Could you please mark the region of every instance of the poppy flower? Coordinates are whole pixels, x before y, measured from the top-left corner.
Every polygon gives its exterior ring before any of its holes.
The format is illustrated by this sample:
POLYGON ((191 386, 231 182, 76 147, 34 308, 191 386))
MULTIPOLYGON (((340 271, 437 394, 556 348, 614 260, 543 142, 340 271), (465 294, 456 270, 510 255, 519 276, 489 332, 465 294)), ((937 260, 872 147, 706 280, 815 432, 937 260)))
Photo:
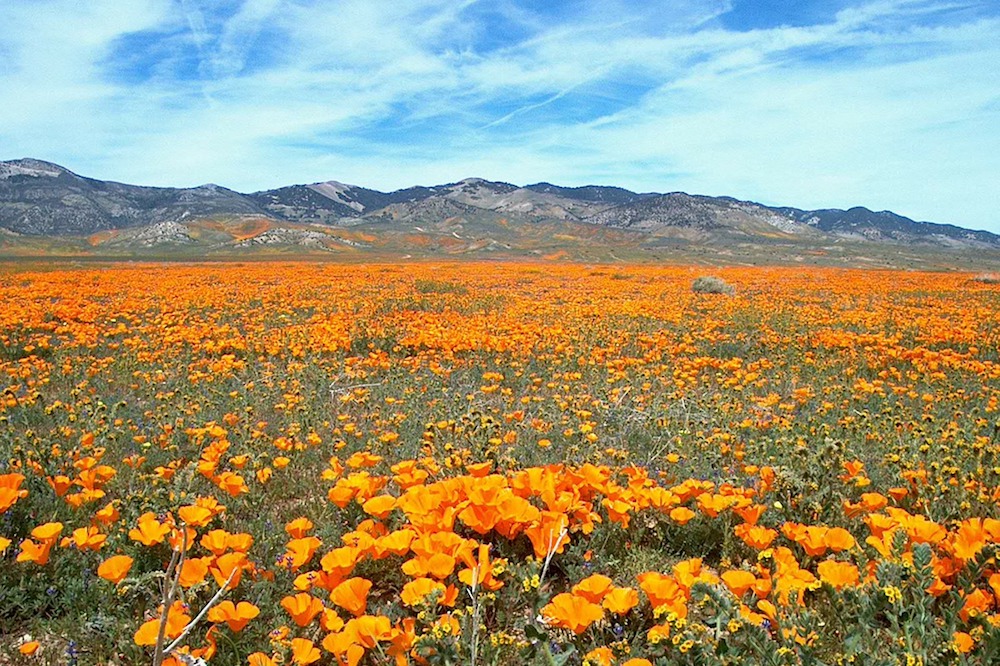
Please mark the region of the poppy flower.
POLYGON ((285 525, 285 531, 292 539, 299 539, 305 537, 306 535, 314 526, 313 522, 305 517, 300 517, 291 521, 285 525))
POLYGON ((428 596, 435 592, 444 592, 445 588, 444 584, 430 578, 423 577, 412 580, 403 586, 400 596, 402 603, 410 607, 421 605, 428 596))
POLYGON ((595 604, 599 604, 612 588, 613 581, 608 577, 601 574, 594 574, 582 580, 571 588, 571 592, 595 604))
POLYGON ((615 587, 608 591, 601 602, 602 607, 609 611, 618 615, 623 615, 627 613, 639 603, 639 599, 637 591, 631 588, 623 588, 615 587))
POLYGON ((358 549, 350 546, 344 546, 332 550, 321 558, 320 564, 324 572, 344 576, 350 575, 356 565, 361 554, 358 549))
POLYGON ((30 533, 33 538, 43 543, 47 542, 54 543, 58 536, 62 532, 64 525, 59 522, 49 522, 35 527, 30 533))
POLYGON ((322 601, 307 593, 301 593, 294 595, 290 595, 283 598, 280 605, 286 610, 296 624, 301 627, 308 626, 319 613, 323 611, 324 607, 322 601))
POLYGON ((444 579, 452 574, 457 563, 455 558, 445 553, 435 553, 429 556, 423 555, 418 555, 402 565, 402 571, 412 577, 431 576, 438 579, 444 579))
POLYGON ((55 493, 57 497, 63 497, 72 486, 73 482, 69 477, 62 475, 53 476, 46 477, 46 480, 55 493))
POLYGON ((381 615, 363 615, 349 621, 349 626, 345 627, 356 639, 361 646, 366 648, 374 648, 378 642, 390 639, 392 635, 392 626, 389 618, 381 615))
POLYGON ((968 622, 971 617, 975 617, 980 615, 993 606, 994 601, 993 596, 978 588, 971 593, 966 595, 964 604, 960 610, 959 615, 963 622, 968 622))
POLYGON ((247 559, 246 554, 237 552, 231 552, 216 558, 213 563, 209 568, 209 571, 220 587, 226 585, 226 581, 230 580, 229 584, 227 589, 231 590, 236 588, 240 583, 243 568, 247 566, 247 559))
POLYGON ((747 525, 756 525, 766 508, 763 504, 752 504, 744 507, 734 507, 733 512, 737 514, 747 525))
POLYGON ((553 553, 562 553, 565 547, 570 541, 567 531, 569 521, 565 514, 552 511, 544 511, 536 521, 529 527, 523 531, 532 543, 536 557, 544 558, 553 553))
POLYGON ((855 565, 848 563, 831 560, 825 560, 817 565, 817 571, 820 577, 820 580, 829 584, 838 590, 847 587, 852 587, 858 584, 860 577, 859 571, 855 565))
POLYGON ((723 582, 736 597, 742 597, 754 584, 757 580, 756 576, 750 572, 742 570, 732 570, 722 573, 720 576, 723 582))
POLYGON ((638 576, 640 587, 647 596, 655 612, 660 609, 676 613, 678 617, 683 618, 687 616, 687 595, 685 590, 673 577, 664 575, 658 572, 645 572, 638 576))
POLYGON ((153 546, 163 542, 172 529, 170 525, 160 522, 152 512, 148 512, 140 516, 137 522, 137 527, 129 530, 129 537, 133 540, 141 543, 147 546, 153 546))
POLYGON ((173 550, 179 551, 183 548, 186 551, 190 550, 196 543, 197 532, 194 528, 187 526, 183 526, 172 530, 171 531, 168 538, 168 542, 173 550))
POLYGON ((506 560, 500 559, 491 561, 489 557, 489 544, 481 544, 478 549, 478 559, 473 559, 470 554, 464 555, 468 568, 459 572, 459 580, 469 586, 475 585, 489 591, 494 591, 503 587, 503 582, 495 578, 494 574, 500 575, 502 568, 506 566, 506 560))
POLYGON ((774 540, 778 536, 778 532, 772 529, 749 523, 743 523, 734 528, 735 535, 743 541, 748 546, 756 550, 763 550, 769 547, 774 540))
POLYGON ((237 497, 241 494, 249 492, 249 489, 241 476, 231 472, 224 472, 215 479, 216 485, 232 497, 237 497))
POLYGON ((284 564, 294 572, 309 562, 322 543, 317 537, 310 536, 301 538, 293 538, 286 545, 286 550, 284 564))
POLYGON ((317 661, 321 658, 321 653, 311 640, 300 638, 294 638, 291 642, 291 655, 292 663, 302 666, 307 666, 317 661))
POLYGON ((602 646, 593 649, 584 655, 584 663, 593 666, 613 666, 614 660, 614 654, 610 648, 606 646, 602 646))
POLYGON ((600 605, 595 604, 580 596, 569 593, 560 593, 553 598, 550 603, 541 609, 541 615, 550 625, 571 630, 575 635, 580 635, 593 623, 603 618, 604 611, 600 605))
POLYGON ((402 556, 408 553, 415 534, 412 530, 404 529, 406 530, 397 530, 377 539, 374 545, 373 557, 380 558, 390 554, 402 556))
MULTIPOLYGON (((187 609, 181 601, 175 601, 171 606, 167 614, 166 626, 164 634, 169 640, 177 637, 191 621, 191 617, 187 613, 187 609)), ((134 642, 141 646, 152 646, 156 644, 160 626, 160 618, 158 614, 157 617, 143 623, 134 635, 134 642)))
POLYGON ((952 638, 952 643, 956 651, 962 654, 967 654, 975 647, 975 641, 969 633, 965 632, 955 631, 952 638))
POLYGON ((105 525, 109 525, 117 521, 120 516, 119 512, 113 503, 109 502, 107 505, 95 512, 94 517, 95 521, 105 525))
POLYGON ((117 585, 126 577, 132 566, 133 562, 133 558, 125 555, 115 555, 102 562, 97 569, 98 576, 117 585))
POLYGON ((37 543, 29 539, 25 539, 20 545, 21 550, 16 559, 19 562, 32 562, 40 566, 46 565, 49 560, 52 542, 48 541, 41 543, 37 543))
POLYGON ((230 535, 227 531, 220 529, 216 529, 208 532, 203 535, 200 541, 201 546, 216 556, 220 556, 229 550, 229 539, 230 535))
POLYGON ((356 616, 362 615, 367 607, 367 598, 372 585, 372 581, 359 577, 355 577, 346 580, 339 584, 330 594, 331 601, 356 616))
POLYGON ((952 542, 954 556, 964 561, 973 560, 985 546, 988 538, 981 519, 969 519, 961 522, 952 542))
POLYGON ((212 511, 204 507, 193 505, 180 507, 177 511, 178 515, 185 525, 192 527, 205 527, 213 519, 214 515, 212 511))
POLYGON ((60 543, 61 547, 67 547, 72 546, 79 550, 87 550, 96 551, 101 549, 104 545, 107 539, 107 535, 103 534, 94 526, 88 526, 79 528, 73 531, 69 537, 64 537, 60 543))
POLYGON ((362 507, 365 512, 381 520, 387 518, 396 504, 396 498, 390 495, 379 495, 366 500, 362 507))
POLYGON ((205 557, 201 558, 185 558, 180 570, 178 581, 183 588, 189 588, 202 583, 205 579, 209 572, 209 568, 213 561, 212 557, 205 557))
POLYGON ((832 552, 840 552, 852 549, 856 546, 856 542, 852 534, 843 528, 835 527, 827 530, 823 536, 823 542, 832 552))
POLYGON ((247 553, 255 540, 252 535, 247 533, 237 533, 235 534, 229 534, 226 538, 226 546, 230 549, 237 552, 247 553))
POLYGON ((209 621, 217 623, 226 623, 230 630, 234 632, 240 632, 248 622, 260 614, 259 608, 251 603, 244 601, 235 604, 230 600, 225 600, 210 609, 207 616, 209 621))
POLYGON ((683 507, 676 507, 671 510, 668 515, 673 521, 681 525, 684 525, 697 515, 691 509, 682 506, 683 507))
POLYGON ((344 622, 334 609, 324 608, 320 616, 320 623, 322 628, 328 632, 337 632, 344 628, 344 622))
POLYGON ((28 496, 28 491, 19 489, 25 478, 24 475, 17 473, 9 473, 7 474, 0 474, 0 514, 4 513, 20 499, 28 496))

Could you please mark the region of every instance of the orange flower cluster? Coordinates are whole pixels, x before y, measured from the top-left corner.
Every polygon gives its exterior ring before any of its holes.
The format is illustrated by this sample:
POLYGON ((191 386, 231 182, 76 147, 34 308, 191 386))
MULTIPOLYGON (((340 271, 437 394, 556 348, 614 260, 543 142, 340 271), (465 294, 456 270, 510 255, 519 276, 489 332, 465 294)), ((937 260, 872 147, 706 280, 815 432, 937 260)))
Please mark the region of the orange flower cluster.
MULTIPOLYGON (((974 659, 1000 631, 1000 453, 996 450, 1000 413, 1000 327, 995 288, 960 274, 892 273, 891 290, 865 272, 795 268, 725 269, 719 273, 738 288, 734 297, 693 294, 693 268, 540 266, 528 263, 469 266, 226 265, 142 266, 17 273, 0 287, 0 492, 2 585, 25 585, 24 572, 97 571, 99 593, 120 603, 138 659, 159 641, 186 635, 182 651, 208 660, 220 652, 251 664, 463 663, 474 638, 509 661, 559 642, 590 662, 618 666, 740 642, 744 624, 787 651, 837 644, 835 623, 806 621, 853 602, 878 614, 872 626, 893 627, 897 605, 924 602, 955 653, 974 659), (140 591, 173 561, 177 562, 175 596, 158 606, 140 591), (237 632, 243 653, 216 638, 237 632)), ((28 640, 19 648, 25 656, 45 649, 28 640)))

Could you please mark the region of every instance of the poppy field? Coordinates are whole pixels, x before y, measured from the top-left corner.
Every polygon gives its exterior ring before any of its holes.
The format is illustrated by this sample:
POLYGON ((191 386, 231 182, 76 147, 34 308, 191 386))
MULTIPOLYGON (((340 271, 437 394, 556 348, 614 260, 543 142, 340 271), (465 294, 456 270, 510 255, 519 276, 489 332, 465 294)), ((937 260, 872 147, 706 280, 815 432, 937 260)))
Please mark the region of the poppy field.
POLYGON ((539 263, 341 265, 293 262, 0 269, 0 664, 585 664, 605 666, 688 664, 994 664, 1000 655, 1000 286, 972 275, 789 267, 712 269, 734 293, 698 294, 690 287, 706 271, 693 267, 551 265, 539 263))

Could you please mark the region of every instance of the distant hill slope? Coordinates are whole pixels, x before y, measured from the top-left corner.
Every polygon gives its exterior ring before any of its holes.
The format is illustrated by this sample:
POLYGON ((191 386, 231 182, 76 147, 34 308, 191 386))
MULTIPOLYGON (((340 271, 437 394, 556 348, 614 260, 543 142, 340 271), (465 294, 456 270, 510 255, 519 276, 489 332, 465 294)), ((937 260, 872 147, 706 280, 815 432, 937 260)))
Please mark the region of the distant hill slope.
POLYGON ((998 236, 987 231, 971 230, 952 225, 915 221, 888 211, 875 212, 863 207, 855 207, 848 210, 831 209, 808 211, 791 208, 780 208, 774 209, 784 215, 828 233, 848 238, 857 238, 872 241, 921 242, 960 246, 971 244, 997 245, 998 236))
POLYGON ((790 207, 771 207, 726 197, 711 197, 682 193, 636 193, 616 186, 563 187, 544 182, 523 186, 471 178, 454 183, 384 192, 334 181, 291 186, 245 194, 214 185, 191 188, 144 187, 85 178, 57 165, 32 158, 0 163, 0 249, 20 246, 44 249, 44 239, 62 239, 86 252, 88 247, 182 249, 187 252, 213 252, 252 247, 302 247, 336 252, 383 248, 400 253, 436 248, 442 252, 500 252, 559 253, 561 246, 597 249, 612 256, 617 248, 641 252, 669 246, 697 246, 727 252, 734 248, 787 246, 788 251, 821 254, 847 243, 857 253, 867 247, 884 249, 921 247, 950 251, 1000 250, 1000 236, 988 232, 913 220, 888 211, 876 212, 861 207, 809 211, 790 207))
POLYGON ((0 162, 0 227, 22 234, 35 235, 72 235, 208 216, 262 214, 262 210, 252 199, 231 190, 214 185, 180 189, 137 186, 85 178, 57 165, 34 159, 0 162))

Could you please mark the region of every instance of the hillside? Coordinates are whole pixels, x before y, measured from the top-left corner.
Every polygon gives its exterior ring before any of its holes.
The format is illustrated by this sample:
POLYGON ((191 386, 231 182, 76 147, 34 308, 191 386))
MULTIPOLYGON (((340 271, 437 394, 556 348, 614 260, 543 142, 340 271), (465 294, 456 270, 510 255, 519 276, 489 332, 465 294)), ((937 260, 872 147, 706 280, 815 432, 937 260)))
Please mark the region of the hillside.
POLYGON ((801 261, 880 265, 949 265, 948 257, 989 264, 1000 258, 1000 235, 910 219, 888 211, 874 212, 866 208, 810 210, 683 193, 638 193, 610 186, 563 187, 544 182, 523 186, 474 178, 452 183, 385 192, 335 181, 290 186, 244 194, 213 184, 190 188, 148 187, 86 178, 58 165, 33 159, 0 162, 0 253, 9 256, 81 255, 124 256, 132 254, 189 257, 255 253, 381 254, 403 256, 468 255, 537 256, 601 261, 621 258, 663 260, 678 253, 709 262, 801 261))

